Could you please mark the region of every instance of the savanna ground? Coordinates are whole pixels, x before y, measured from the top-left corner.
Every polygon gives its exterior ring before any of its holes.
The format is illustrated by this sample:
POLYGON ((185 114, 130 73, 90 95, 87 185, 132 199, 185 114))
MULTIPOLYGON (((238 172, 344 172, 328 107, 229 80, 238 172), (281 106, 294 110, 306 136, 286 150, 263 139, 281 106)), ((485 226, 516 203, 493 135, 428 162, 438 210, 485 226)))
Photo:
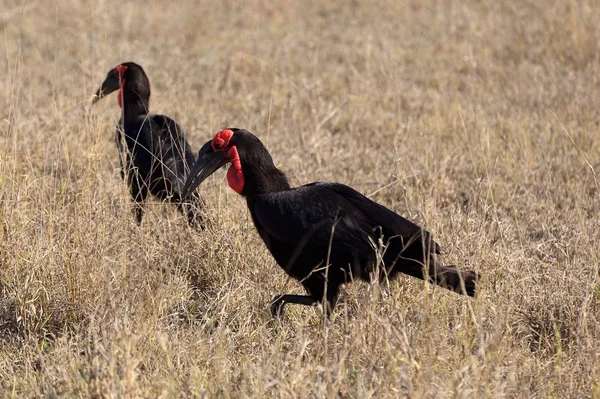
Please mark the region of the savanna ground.
POLYGON ((4 0, 1 8, 0 151, 0 397, 175 397, 180 396, 269 397, 588 397, 600 395, 599 181, 600 11, 594 1, 466 1, 296 2, 288 1, 141 2, 60 0, 55 2, 4 0), (128 189, 120 178, 113 132, 119 113, 114 94, 91 109, 89 100, 112 66, 130 59, 144 66, 153 86, 151 110, 175 117, 185 128, 195 151, 224 126, 244 127, 260 136, 295 186, 321 179, 345 183, 429 229, 444 248, 443 262, 475 269, 484 276, 474 301, 403 276, 382 287, 358 282, 347 287, 330 326, 323 326, 316 310, 291 305, 281 325, 264 314, 269 301, 275 293, 303 293, 278 267, 255 232, 243 199, 228 188, 222 170, 201 187, 213 227, 202 235, 190 229, 173 207, 153 201, 140 228, 134 223, 128 189))

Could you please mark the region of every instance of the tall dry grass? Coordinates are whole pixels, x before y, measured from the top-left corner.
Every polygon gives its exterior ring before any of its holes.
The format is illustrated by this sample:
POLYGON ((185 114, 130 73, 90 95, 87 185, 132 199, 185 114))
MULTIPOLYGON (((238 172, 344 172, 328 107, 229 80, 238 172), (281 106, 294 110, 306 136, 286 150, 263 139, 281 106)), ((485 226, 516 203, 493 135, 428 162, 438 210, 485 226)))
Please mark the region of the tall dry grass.
POLYGON ((0 93, 0 388, 2 397, 176 397, 180 396, 257 397, 588 397, 600 395, 599 174, 600 168, 599 9, 593 1, 506 2, 462 1, 293 2, 289 1, 142 2, 61 0, 54 2, 4 0, 0 15, 2 37, 0 93), (227 187, 221 171, 202 188, 215 226, 203 235, 192 231, 173 207, 154 202, 140 228, 134 222, 127 188, 120 178, 113 132, 119 113, 113 97, 90 109, 88 100, 113 65, 130 60, 143 64, 152 82, 152 110, 172 116, 184 126, 195 150, 225 126, 245 127, 258 135, 268 146, 276 162, 297 185, 318 180, 343 182, 428 228, 444 248, 444 261, 477 270, 484 276, 478 299, 472 300, 399 277, 389 288, 357 283, 347 287, 330 326, 323 328, 315 310, 289 306, 287 320, 280 326, 264 314, 273 294, 303 291, 280 270, 257 235, 242 200, 227 187))

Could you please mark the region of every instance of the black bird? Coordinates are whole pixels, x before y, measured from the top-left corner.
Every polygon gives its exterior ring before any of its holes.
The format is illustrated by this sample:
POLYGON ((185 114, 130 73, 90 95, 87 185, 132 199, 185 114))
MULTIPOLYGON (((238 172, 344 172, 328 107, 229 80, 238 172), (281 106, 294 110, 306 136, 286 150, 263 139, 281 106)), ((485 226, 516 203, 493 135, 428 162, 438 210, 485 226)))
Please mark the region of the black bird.
POLYGON ((459 271, 454 267, 439 265, 434 256, 441 251, 428 232, 349 187, 341 184, 319 182, 291 188, 284 173, 276 168, 269 153, 258 138, 244 129, 225 129, 203 146, 183 190, 184 198, 216 170, 228 163, 232 164, 227 173, 228 183, 233 190, 245 197, 256 228, 276 261, 290 276, 300 281, 310 295, 281 295, 274 298, 271 307, 272 314, 281 314, 286 303, 317 305, 324 299, 328 316, 337 300, 340 285, 355 279, 369 280, 373 277, 380 279, 393 276, 400 272, 473 297, 478 274, 472 271, 459 271), (383 264, 377 267, 376 244, 381 242, 385 251, 382 257, 383 264))
POLYGON ((135 211, 137 223, 141 223, 144 204, 149 192, 161 200, 169 200, 175 204, 180 212, 186 216, 190 225, 198 229, 204 228, 204 220, 201 211, 202 201, 196 192, 191 195, 187 202, 182 201, 182 189, 189 172, 190 167, 195 161, 194 154, 186 139, 183 129, 172 119, 167 116, 149 113, 150 85, 148 78, 141 66, 132 62, 126 62, 119 65, 109 71, 108 75, 96 93, 93 103, 113 92, 119 90, 117 100, 123 111, 116 130, 116 142, 120 154, 121 176, 127 180, 133 200, 136 204, 135 211))

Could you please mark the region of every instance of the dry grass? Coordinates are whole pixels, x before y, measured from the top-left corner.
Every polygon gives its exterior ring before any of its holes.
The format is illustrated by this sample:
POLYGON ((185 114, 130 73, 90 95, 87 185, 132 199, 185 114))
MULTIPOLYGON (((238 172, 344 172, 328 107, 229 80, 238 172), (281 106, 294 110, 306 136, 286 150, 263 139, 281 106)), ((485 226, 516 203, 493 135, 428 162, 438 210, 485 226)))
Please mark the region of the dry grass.
POLYGON ((209 396, 232 397, 495 397, 587 397, 600 395, 599 179, 600 11, 593 1, 504 2, 486 1, 291 2, 283 1, 148 2, 62 0, 55 2, 5 0, 0 15, 0 27, 5 45, 0 60, 5 73, 0 81, 0 388, 2 397, 146 397, 209 396), (90 111, 86 102, 113 65, 130 60, 143 64, 153 84, 152 110, 176 117, 186 129, 195 151, 223 126, 245 127, 260 136, 295 185, 324 179, 348 184, 394 210, 429 227, 445 250, 444 261, 475 269, 485 277, 478 299, 471 300, 401 277, 387 289, 358 283, 347 287, 330 328, 323 328, 315 310, 290 306, 286 322, 279 326, 263 314, 272 295, 303 290, 277 267, 254 230, 243 200, 228 188, 220 171, 203 188, 216 227, 204 234, 194 233, 172 207, 153 202, 141 227, 135 226, 127 189, 119 177, 113 131, 118 115, 115 95, 90 111))

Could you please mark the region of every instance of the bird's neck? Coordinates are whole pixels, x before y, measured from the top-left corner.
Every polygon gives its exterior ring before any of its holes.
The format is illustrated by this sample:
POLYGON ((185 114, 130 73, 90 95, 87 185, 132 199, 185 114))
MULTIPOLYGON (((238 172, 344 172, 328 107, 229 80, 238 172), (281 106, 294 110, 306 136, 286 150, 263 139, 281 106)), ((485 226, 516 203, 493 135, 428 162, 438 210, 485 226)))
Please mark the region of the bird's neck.
POLYGON ((291 188, 286 176, 284 173, 273 165, 269 165, 257 168, 248 168, 243 171, 244 175, 245 183, 243 194, 245 196, 249 199, 266 194, 288 190, 291 188))
POLYGON ((124 118, 129 119, 138 117, 138 116, 147 114, 149 111, 149 94, 140 93, 125 85, 122 91, 118 94, 122 96, 122 105, 124 118))

